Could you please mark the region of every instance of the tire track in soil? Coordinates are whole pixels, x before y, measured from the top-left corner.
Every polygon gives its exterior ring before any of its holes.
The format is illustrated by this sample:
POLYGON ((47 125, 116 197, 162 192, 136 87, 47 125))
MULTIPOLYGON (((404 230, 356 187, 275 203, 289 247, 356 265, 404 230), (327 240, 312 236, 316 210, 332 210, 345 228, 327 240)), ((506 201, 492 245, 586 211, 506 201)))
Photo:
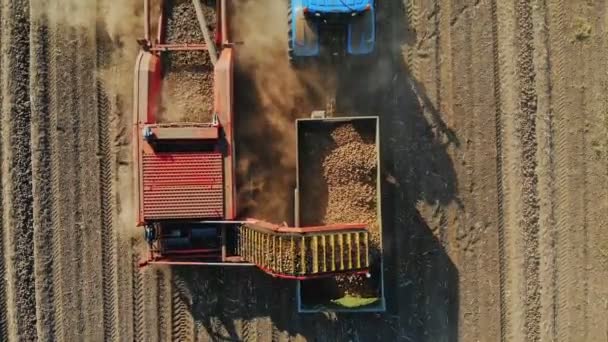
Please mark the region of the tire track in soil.
MULTIPOLYGON (((161 314, 158 309, 161 308, 163 298, 169 298, 166 294, 162 294, 158 291, 162 290, 159 277, 156 267, 147 267, 139 270, 143 277, 143 284, 144 312, 144 340, 150 342, 167 340, 169 339, 161 339, 162 331, 160 331, 160 318, 161 314)), ((162 275, 164 284, 163 287, 166 288, 166 281, 163 279, 167 278, 162 275)), ((171 330, 164 330, 165 334, 171 330)), ((171 307, 170 306, 166 306, 165 310, 171 307)), ((165 319, 168 316, 164 313, 165 319)))
MULTIPOLYGON (((117 293, 116 267, 117 259, 115 242, 116 236, 113 221, 113 204, 115 200, 112 188, 112 149, 110 143, 110 124, 109 120, 110 106, 103 81, 99 78, 96 84, 98 124, 98 149, 100 174, 99 178, 101 214, 101 241, 103 308, 103 324, 104 340, 116 341, 117 337, 117 307, 116 303, 117 293)), ((102 44, 101 38, 97 36, 97 70, 106 63, 109 58, 104 51, 107 47, 102 44)))
MULTIPOLYGON (((455 113, 461 112, 458 107, 454 108, 452 98, 456 97, 458 103, 471 101, 475 78, 469 78, 472 73, 469 62, 476 56, 469 53, 474 49, 459 49, 465 53, 461 67, 454 65, 459 50, 453 51, 452 40, 458 40, 461 33, 465 36, 464 45, 471 48, 471 37, 476 33, 469 23, 452 33, 451 19, 454 5, 451 1, 437 0, 421 4, 420 12, 425 14, 424 27, 416 28, 419 40, 417 58, 421 61, 413 63, 424 66, 423 73, 416 78, 422 84, 420 92, 429 97, 429 104, 423 104, 423 114, 432 131, 432 140, 446 142, 446 153, 459 154, 456 149, 449 150, 453 147, 451 133, 452 127, 457 128, 460 123, 465 123, 464 134, 475 129, 476 121, 469 116, 454 120, 455 113), (459 80, 458 72, 464 72, 464 80, 470 92, 463 94, 453 87, 452 76, 459 80), (446 74, 446 69, 451 70, 446 74)), ((466 332, 460 328, 460 336, 478 336, 478 315, 466 315, 464 319, 451 316, 456 312, 452 310, 452 292, 448 285, 452 280, 450 270, 451 261, 448 255, 450 250, 454 258, 473 259, 463 262, 463 268, 470 268, 473 276, 468 279, 461 277, 459 282, 470 281, 468 289, 476 295, 465 301, 470 308, 462 311, 477 312, 479 293, 472 289, 477 286, 478 281, 475 270, 479 258, 472 258, 465 253, 458 257, 458 241, 451 241, 448 220, 448 216, 462 217, 462 209, 457 205, 442 204, 433 207, 433 214, 423 214, 426 221, 432 225, 433 236, 441 246, 442 253, 428 253, 424 262, 437 267, 426 266, 422 272, 426 289, 426 297, 424 305, 424 332, 427 338, 439 340, 447 336, 456 338, 459 320, 461 326, 471 328, 466 332), (470 324, 465 324, 465 319, 470 320, 470 324), (446 310, 436 310, 439 306, 446 310)), ((470 177, 475 169, 474 159, 465 166, 470 172, 462 172, 470 177)), ((454 220, 457 230, 464 230, 464 221, 454 220)), ((473 182, 464 180, 462 184, 468 184, 473 182)), ((425 254, 429 248, 423 247, 425 254)), ((428 206, 422 210, 428 211, 428 206)))
POLYGON ((585 65, 591 66, 584 68, 584 80, 588 80, 590 85, 586 92, 586 105, 584 109, 588 139, 588 144, 585 148, 584 158, 588 162, 586 192, 588 200, 588 212, 586 212, 588 235, 586 250, 589 263, 586 268, 587 291, 583 300, 587 303, 585 331, 584 339, 588 341, 595 341, 608 340, 608 327, 606 317, 608 313, 608 304, 605 300, 600 302, 596 298, 608 298, 608 287, 604 284, 608 276, 608 240, 605 233, 608 225, 608 201, 598 201, 593 199, 601 198, 608 199, 608 143, 608 100, 605 95, 608 76, 605 72, 598 72, 598 70, 608 70, 608 58, 605 54, 608 44, 605 39, 608 5, 603 2, 591 5, 585 9, 584 18, 591 18, 598 17, 597 22, 592 18, 593 31, 604 33, 594 35, 581 52, 585 65))
POLYGON ((526 0, 520 0, 516 6, 517 24, 517 39, 519 43, 517 61, 517 69, 520 83, 519 106, 516 130, 521 141, 522 165, 521 173, 523 190, 522 206, 523 226, 521 226, 524 237, 524 270, 526 286, 525 291, 525 330, 528 341, 537 341, 540 337, 540 293, 539 266, 540 262, 539 249, 539 218, 538 177, 536 173, 537 163, 536 118, 537 106, 537 98, 535 84, 536 73, 533 62, 534 47, 533 26, 531 15, 532 8, 530 2, 526 0))
POLYGON ((56 72, 56 86, 53 91, 54 103, 51 118, 56 121, 55 134, 52 145, 57 147, 53 160, 57 163, 56 179, 52 183, 57 184, 56 191, 57 214, 54 244, 55 260, 58 266, 54 277, 61 290, 56 296, 61 318, 59 322, 63 329, 57 339, 70 341, 82 339, 82 329, 70 328, 81 326, 82 321, 82 294, 77 285, 82 277, 81 262, 81 222, 80 204, 81 184, 79 176, 79 153, 80 149, 78 99, 74 94, 78 94, 77 85, 77 47, 78 37, 75 30, 60 23, 55 23, 53 36, 57 39, 53 45, 56 52, 56 60, 53 66, 56 72))
MULTIPOLYGON (((569 69, 567 73, 569 80, 567 85, 570 107, 568 111, 568 142, 569 181, 568 190, 570 194, 571 201, 568 208, 570 223, 568 230, 568 237, 572 250, 572 274, 573 283, 570 288, 571 295, 566 300, 571 300, 570 323, 570 339, 590 340, 588 334, 594 330, 589 326, 591 320, 589 314, 589 310, 595 300, 588 301, 590 288, 589 277, 595 268, 590 261, 589 240, 590 229, 598 224, 590 223, 593 219, 589 214, 589 210, 598 202, 597 198, 590 194, 597 186, 591 187, 590 170, 594 164, 592 158, 587 158, 594 152, 589 139, 593 139, 593 128, 597 126, 596 119, 588 119, 597 109, 595 105, 601 95, 593 93, 593 89, 600 81, 593 78, 598 72, 598 65, 602 60, 593 54, 602 48, 598 45, 588 46, 595 39, 590 37, 592 41, 583 43, 575 40, 572 44, 567 59, 571 61, 578 61, 583 67, 569 69)), ((569 1, 566 8, 570 21, 568 29, 561 34, 570 37, 576 36, 576 21, 571 18, 583 18, 589 25, 593 25, 595 16, 601 16, 600 12, 591 8, 591 1, 586 6, 569 1)))
POLYGON ((500 272, 500 295, 501 341, 524 340, 524 320, 520 312, 524 306, 523 299, 524 276, 520 270, 523 266, 523 251, 519 248, 523 245, 519 231, 520 212, 522 212, 520 203, 521 199, 519 187, 521 182, 518 176, 520 172, 521 155, 518 151, 520 144, 515 134, 515 124, 513 118, 518 110, 518 95, 519 81, 516 75, 516 66, 513 62, 517 57, 515 49, 516 44, 514 32, 516 28, 514 3, 493 0, 491 6, 494 58, 494 95, 496 103, 496 132, 497 166, 498 227, 500 272))
MULTIPOLYGON (((3 165, 0 169, 0 256, 0 340, 4 341, 8 341, 7 310, 6 293, 5 268, 4 239, 4 227, 3 223, 4 219, 4 188, 2 180, 4 179, 4 168, 3 165)), ((7 31, 6 26, 8 26, 9 20, 4 21, 3 18, 6 17, 3 12, 4 6, 0 6, 0 135, 3 135, 3 122, 2 113, 4 113, 4 91, 3 84, 5 78, 4 57, 5 46, 4 48, 3 42, 9 41, 4 36, 5 32, 7 31)), ((0 161, 4 160, 3 148, 5 144, 2 138, 0 140, 0 161)))
POLYGON ((242 296, 244 303, 245 318, 243 320, 242 335, 242 339, 244 342, 257 340, 257 321, 255 308, 255 304, 252 303, 254 286, 252 272, 248 270, 245 275, 242 290, 242 296))
POLYGON ((558 340, 569 340, 573 312, 572 293, 576 280, 573 276, 575 274, 571 251, 572 247, 568 232, 574 219, 569 209, 573 201, 578 201, 578 191, 575 195, 569 188, 569 170, 571 166, 570 159, 570 123, 565 119, 568 115, 566 92, 567 86, 565 80, 567 62, 565 41, 563 35, 566 31, 566 15, 562 1, 548 0, 547 4, 549 16, 549 25, 552 67, 551 71, 553 102, 556 135, 555 142, 555 150, 556 154, 555 169, 556 181, 555 185, 556 201, 556 241, 557 259, 554 276, 557 284, 555 299, 557 306, 555 324, 558 340))
POLYGON ((557 285, 555 277, 556 260, 555 241, 555 173, 555 154, 553 107, 551 88, 552 81, 551 76, 551 48, 549 40, 548 23, 549 18, 544 1, 540 1, 533 8, 532 14, 534 25, 534 64, 537 71, 536 84, 536 91, 538 98, 538 105, 536 118, 538 147, 537 151, 539 184, 538 185, 539 207, 539 249, 540 261, 539 278, 543 288, 540 300, 540 313, 542 325, 540 340, 557 341, 557 333, 555 329, 556 310, 555 291, 557 285))
POLYGON ((50 86, 49 72, 48 67, 50 63, 48 23, 41 4, 31 4, 30 9, 32 16, 30 38, 30 61, 31 65, 30 84, 32 116, 32 172, 33 182, 32 186, 33 204, 34 253, 37 318, 37 335, 40 340, 56 340, 56 324, 55 319, 53 278, 52 277, 54 264, 52 247, 53 233, 53 212, 54 202, 52 184, 52 155, 51 127, 49 102, 50 98, 49 90, 50 86))
MULTIPOLYGON (((395 235, 396 265, 398 281, 397 290, 398 302, 397 306, 400 314, 401 334, 417 340, 424 336, 427 312, 421 304, 426 293, 425 284, 421 277, 427 267, 419 267, 427 261, 422 255, 425 251, 426 246, 421 240, 417 211, 408 200, 408 197, 417 198, 417 186, 401 189, 399 184, 390 190, 396 194, 392 208, 405 208, 405 210, 395 210, 395 216, 391 223, 395 235), (419 291, 403 291, 408 286, 419 289, 419 291), (404 245, 399 248, 399 241, 404 245)), ((403 74, 394 79, 394 84, 398 87, 410 87, 415 96, 411 99, 396 101, 387 111, 397 113, 401 110, 400 105, 410 106, 419 112, 420 101, 412 80, 420 80, 420 60, 418 52, 421 30, 422 15, 418 4, 413 1, 406 1, 404 10, 407 17, 407 31, 404 43, 400 41, 403 27, 397 20, 393 18, 394 25, 390 25, 387 29, 387 35, 388 45, 392 40, 396 40, 400 46, 393 47, 403 49, 403 43, 407 44, 404 57, 410 75, 403 74)), ((387 142, 396 142, 397 146, 380 154, 392 156, 388 161, 383 161, 394 168, 395 176, 401 184, 407 183, 410 177, 418 181, 417 177, 411 174, 403 161, 413 156, 407 146, 421 146, 412 137, 417 136, 412 128, 420 126, 412 116, 407 115, 402 117, 398 114, 393 114, 393 125, 389 124, 387 142), (398 151, 407 151, 407 157, 400 156, 398 151)), ((396 12, 400 9, 398 4, 391 6, 386 2, 387 17, 392 12, 396 12)), ((394 94, 398 94, 405 90, 399 89, 394 94)), ((398 62, 392 67, 399 68, 398 62)), ((381 144, 387 146, 391 143, 381 144)))
POLYGON ((3 188, 4 210, 3 224, 6 241, 4 255, 8 262, 6 266, 8 319, 8 336, 10 340, 37 340, 36 326, 37 322, 34 267, 32 176, 31 137, 31 113, 29 88, 30 46, 29 42, 30 24, 29 1, 5 1, 3 17, 12 19, 3 28, 3 42, 10 41, 10 46, 3 46, 2 52, 3 76, 3 101, 2 124, 3 154, 3 183, 7 186, 3 188))
POLYGON ((172 303, 171 304, 170 273, 163 269, 159 269, 156 271, 157 279, 157 297, 158 325, 158 341, 171 341, 171 325, 172 319, 170 310, 172 303))
POLYGON ((222 341, 226 335, 222 321, 224 314, 223 297, 227 295, 227 291, 224 286, 226 280, 224 277, 225 272, 223 268, 207 268, 204 272, 199 273, 194 277, 196 285, 190 288, 193 298, 192 302, 197 304, 204 303, 203 306, 193 306, 191 311, 194 316, 196 311, 196 317, 202 317, 210 323, 207 327, 197 323, 197 341, 203 341, 211 339, 222 341))
MULTIPOLYGON (((81 96, 86 96, 82 93, 80 78, 80 56, 81 52, 78 47, 80 38, 76 28, 68 28, 68 46, 72 54, 69 58, 70 74, 66 75, 70 92, 67 98, 67 107, 65 112, 66 130, 67 151, 66 166, 70 171, 64 175, 68 178, 62 184, 68 184, 71 190, 70 196, 73 203, 66 209, 72 220, 63 239, 67 246, 63 253, 69 252, 72 258, 67 258, 65 253, 63 257, 69 264, 69 277, 66 281, 70 282, 71 292, 68 299, 71 303, 74 310, 71 325, 84 327, 85 319, 82 292, 86 278, 83 274, 82 261, 84 220, 82 204, 83 198, 81 155, 83 148, 80 144, 82 140, 81 133, 81 122, 80 118, 81 96), (78 93, 80 96, 73 96, 78 93)), ((75 335, 75 340, 83 338, 84 329, 70 329, 75 335)))
MULTIPOLYGON (((579 278, 577 286, 580 290, 579 309, 581 311, 582 319, 581 325, 577 328, 581 329, 577 333, 584 341, 588 341, 589 328, 588 324, 590 320, 589 315, 587 298, 589 293, 589 271, 591 270, 589 266, 589 219, 588 215, 589 207, 589 178, 588 180, 589 170, 588 160, 586 157, 587 150, 591 150, 588 138, 588 134, 583 133, 580 137, 580 144, 583 148, 580 159, 579 168, 583 178, 583 192, 579 195, 582 206, 582 219, 580 222, 580 226, 579 236, 582 240, 578 247, 581 249, 579 261, 584 266, 579 278)), ((583 89, 579 98, 580 104, 579 108, 581 108, 583 113, 588 114, 587 106, 590 102, 587 98, 588 93, 583 89)), ((586 118, 583 121, 586 130, 588 125, 586 118)))
POLYGON ((253 275, 255 285, 255 289, 253 295, 257 297, 253 305, 256 311, 255 315, 258 317, 256 320, 257 327, 256 332, 257 332, 256 341, 272 341, 272 330, 273 322, 271 318, 270 305, 274 298, 272 291, 271 293, 272 285, 270 278, 265 274, 259 271, 253 275))
POLYGON ((476 199, 474 195, 478 189, 477 182, 479 181, 477 171, 480 166, 476 157, 478 147, 476 143, 479 112, 475 109, 476 83, 480 68, 475 49, 481 43, 476 41, 475 25, 471 21, 471 10, 460 4, 454 3, 452 11, 456 16, 451 19, 452 38, 454 43, 450 52, 452 56, 455 82, 454 96, 457 104, 454 108, 456 127, 460 126, 459 135, 464 142, 461 146, 458 153, 462 161, 459 166, 458 192, 462 198, 464 209, 459 216, 456 227, 456 244, 458 248, 458 255, 461 265, 461 274, 458 279, 462 288, 460 303, 467 303, 459 319, 463 328, 458 334, 466 340, 479 340, 480 334, 479 279, 477 272, 480 261, 471 245, 471 237, 476 218, 476 199))
POLYGON ((192 304, 191 296, 186 284, 182 280, 177 277, 174 277, 172 287, 172 304, 171 308, 172 324, 171 328, 172 336, 172 340, 177 341, 190 341, 194 340, 194 323, 191 314, 192 304))
MULTIPOLYGON (((289 301, 286 293, 288 286, 283 280, 272 278, 272 289, 271 293, 273 294, 269 299, 271 302, 272 332, 272 341, 281 342, 288 341, 288 335, 281 328, 285 329, 285 327, 289 325, 290 310, 297 310, 296 306, 288 306, 289 301)), ((291 293, 295 294, 295 290, 291 293)))
POLYGON ((139 270, 142 277, 142 285, 143 306, 144 304, 143 312, 144 322, 143 329, 144 333, 143 338, 145 342, 153 342, 158 341, 158 327, 159 323, 158 318, 158 310, 159 304, 157 301, 159 296, 158 291, 158 281, 156 272, 154 272, 154 268, 147 267, 139 270))
POLYGON ((51 239, 46 241, 51 245, 52 258, 54 262, 51 274, 53 293, 54 310, 56 324, 54 334, 57 340, 62 340, 64 334, 63 293, 63 282, 61 277, 63 268, 61 261, 62 257, 61 252, 61 228, 59 204, 60 196, 60 173, 59 162, 61 155, 58 116, 60 111, 59 102, 59 90, 62 85, 60 79, 61 72, 57 69, 62 65, 59 50, 59 39, 57 35, 57 27, 53 23, 49 21, 49 35, 48 39, 49 51, 48 67, 49 89, 49 101, 50 147, 51 169, 49 175, 53 200, 52 204, 50 208, 51 214, 51 229, 53 233, 51 239))
POLYGON ((496 109, 495 113, 496 149, 496 172, 497 194, 497 223, 499 250, 499 276, 500 280, 499 287, 499 291, 500 319, 501 323, 500 336, 501 341, 506 341, 506 332, 503 326, 507 320, 506 306, 504 302, 506 289, 505 269, 506 265, 504 249, 505 251, 504 220, 504 213, 503 208, 504 204, 503 183, 503 145, 502 108, 500 84, 500 66, 501 60, 499 55, 498 34, 497 0, 492 0, 490 4, 491 8, 491 20, 493 59, 493 75, 494 79, 493 92, 496 109))
MULTIPOLYGON (((434 70, 434 86, 436 93, 436 106, 440 113, 446 114, 445 122, 448 128, 452 126, 449 123, 448 113, 445 109, 451 104, 451 94, 445 95, 446 89, 446 83, 452 82, 443 82, 442 78, 444 66, 441 64, 451 64, 451 56, 446 58, 448 62, 443 62, 442 52, 443 53, 442 43, 446 43, 447 47, 446 51, 451 51, 451 34, 448 28, 447 32, 442 32, 442 28, 444 12, 447 12, 448 19, 451 14, 450 8, 451 4, 449 0, 446 7, 441 5, 442 0, 435 0, 433 7, 434 19, 432 24, 436 34, 434 41, 434 47, 435 51, 434 58, 435 69, 434 70)), ((448 231, 448 211, 445 207, 441 207, 439 215, 439 240, 441 244, 447 252, 450 248, 450 243, 448 231)), ((441 279, 442 283, 448 281, 441 279)))
MULTIPOLYGON (((99 259, 103 254, 101 247, 102 234, 101 205, 99 196, 100 186, 100 157, 98 153, 99 129, 98 125, 96 68, 97 64, 97 53, 95 25, 76 28, 78 52, 77 67, 78 72, 77 85, 79 92, 78 108, 75 120, 79 121, 78 159, 79 171, 79 180, 81 184, 80 196, 81 226, 79 250, 82 275, 79 276, 82 305, 81 317, 83 325, 83 333, 86 339, 93 340, 103 340, 103 334, 103 301, 102 263, 99 259)), ((94 23, 95 11, 88 10, 79 14, 94 23)))
MULTIPOLYGON (((117 241, 118 245, 118 250, 121 252, 119 260, 117 273, 118 277, 118 284, 117 288, 118 292, 117 302, 118 310, 117 322, 119 331, 118 332, 119 340, 134 341, 135 322, 133 318, 135 308, 133 306, 134 302, 133 275, 133 262, 137 256, 133 256, 134 253, 131 238, 126 230, 128 226, 124 225, 125 228, 117 231, 118 237, 117 241)), ((114 205, 115 210, 117 210, 118 205, 114 205)))
POLYGON ((240 289, 243 270, 237 269, 233 270, 229 268, 219 268, 220 277, 219 275, 220 283, 210 288, 225 288, 224 295, 219 297, 218 307, 222 309, 222 324, 221 331, 224 333, 228 340, 242 340, 242 317, 239 311, 241 307, 240 289))
POLYGON ((145 331, 144 294, 144 288, 143 275, 138 266, 139 258, 139 254, 133 251, 132 258, 132 274, 133 308, 133 341, 145 341, 145 331))
MULTIPOLYGON (((471 28, 472 44, 471 48, 472 54, 469 64, 476 66, 470 71, 471 83, 469 90, 470 104, 464 107, 468 109, 468 120, 472 121, 470 136, 471 151, 465 161, 472 166, 471 182, 468 186, 467 195, 471 204, 466 210, 469 216, 466 237, 460 237, 460 241, 465 243, 465 264, 473 264, 471 286, 477 298, 462 309, 475 312, 475 324, 473 337, 477 340, 499 340, 500 328, 499 322, 500 312, 495 305, 500 293, 495 285, 499 283, 498 236, 495 230, 488 227, 496 227, 498 210, 497 203, 495 141, 496 116, 491 114, 496 111, 496 102, 492 97, 487 95, 487 90, 492 88, 494 82, 493 75, 494 61, 492 47, 493 35, 487 28, 492 26, 491 15, 492 8, 488 2, 480 2, 469 7, 466 14, 462 13, 461 18, 472 22, 471 28)), ((469 141, 463 143, 469 146, 469 141)), ((461 292, 468 290, 463 288, 461 292)))

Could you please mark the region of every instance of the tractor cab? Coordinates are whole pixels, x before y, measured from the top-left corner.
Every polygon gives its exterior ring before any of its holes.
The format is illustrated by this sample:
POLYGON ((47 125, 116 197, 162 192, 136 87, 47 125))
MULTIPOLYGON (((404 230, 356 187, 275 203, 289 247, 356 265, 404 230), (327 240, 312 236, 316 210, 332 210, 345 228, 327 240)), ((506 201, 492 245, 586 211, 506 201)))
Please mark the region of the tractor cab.
POLYGON ((289 33, 289 58, 293 63, 306 58, 323 56, 340 57, 348 55, 369 55, 374 51, 375 43, 375 0, 290 0, 290 5, 288 13, 289 33))

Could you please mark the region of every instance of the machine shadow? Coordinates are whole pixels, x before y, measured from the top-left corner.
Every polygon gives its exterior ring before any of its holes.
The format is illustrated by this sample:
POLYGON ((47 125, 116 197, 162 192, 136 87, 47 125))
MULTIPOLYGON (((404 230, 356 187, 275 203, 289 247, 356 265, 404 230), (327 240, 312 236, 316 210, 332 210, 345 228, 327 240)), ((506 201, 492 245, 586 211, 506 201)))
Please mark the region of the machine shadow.
MULTIPOLYGON (((334 341, 338 340, 367 341, 456 341, 458 337, 459 291, 459 275, 442 242, 442 228, 435 230, 417 210, 418 205, 442 206, 459 202, 457 195, 457 180, 453 163, 446 149, 451 145, 459 147, 458 139, 442 120, 442 115, 433 104, 422 85, 412 78, 404 59, 402 45, 415 41, 415 33, 409 30, 402 1, 382 1, 378 14, 378 48, 374 60, 366 65, 340 67, 337 71, 337 113, 351 116, 379 115, 381 127, 382 203, 384 258, 384 283, 387 311, 383 313, 298 314, 296 304, 296 283, 289 281, 274 279, 254 268, 176 268, 173 273, 174 282, 185 295, 183 301, 191 311, 197 330, 204 331, 214 340, 253 340, 262 335, 278 340, 280 336, 301 336, 311 341, 334 341)), ((274 195, 288 202, 284 210, 269 211, 264 219, 283 220, 292 216, 295 169, 280 165, 275 161, 285 152, 276 143, 284 132, 275 129, 270 119, 255 112, 256 90, 249 75, 237 72, 235 82, 237 123, 239 151, 248 155, 259 155, 254 161, 245 163, 247 168, 255 168, 278 183, 274 195)), ((295 120, 299 114, 322 108, 301 108, 299 113, 285 113, 287 119, 295 120)), ((261 187, 251 186, 250 195, 255 197, 261 187)), ((247 177, 240 177, 238 186, 247 186, 247 177)))

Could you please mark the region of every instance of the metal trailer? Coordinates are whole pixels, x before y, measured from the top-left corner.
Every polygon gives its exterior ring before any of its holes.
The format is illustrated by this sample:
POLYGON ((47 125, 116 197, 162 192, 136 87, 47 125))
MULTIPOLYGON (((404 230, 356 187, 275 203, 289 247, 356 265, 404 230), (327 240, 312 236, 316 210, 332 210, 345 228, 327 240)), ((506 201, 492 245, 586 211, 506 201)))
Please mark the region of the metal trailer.
POLYGON ((325 111, 314 111, 310 118, 297 119, 296 123, 297 145, 297 180, 295 192, 295 207, 296 227, 302 224, 301 214, 302 206, 301 198, 306 198, 307 188, 302 186, 304 175, 302 170, 307 166, 303 165, 302 150, 304 148, 303 137, 306 133, 312 130, 320 130, 329 134, 331 128, 338 124, 347 122, 365 126, 373 133, 376 149, 377 162, 376 187, 376 203, 377 223, 380 236, 380 259, 370 261, 368 277, 376 277, 373 282, 377 288, 378 299, 372 304, 357 308, 346 308, 330 304, 329 297, 326 305, 307 305, 303 287, 306 283, 299 281, 296 289, 297 307, 299 313, 336 312, 385 312, 386 306, 384 287, 384 275, 382 251, 382 225, 381 192, 380 133, 379 117, 375 116, 347 117, 333 117, 333 113, 327 113, 327 117, 325 111))

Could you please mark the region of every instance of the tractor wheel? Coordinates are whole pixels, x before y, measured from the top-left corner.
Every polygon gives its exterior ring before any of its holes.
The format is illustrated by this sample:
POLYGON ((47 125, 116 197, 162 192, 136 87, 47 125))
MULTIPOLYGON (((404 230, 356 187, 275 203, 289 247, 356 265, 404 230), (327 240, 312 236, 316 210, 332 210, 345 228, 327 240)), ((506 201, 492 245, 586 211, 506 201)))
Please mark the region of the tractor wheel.
POLYGON ((294 42, 292 25, 293 21, 293 17, 292 0, 287 0, 288 2, 287 20, 288 26, 288 59, 290 64, 294 67, 299 66, 299 62, 297 56, 296 56, 293 48, 294 42))

